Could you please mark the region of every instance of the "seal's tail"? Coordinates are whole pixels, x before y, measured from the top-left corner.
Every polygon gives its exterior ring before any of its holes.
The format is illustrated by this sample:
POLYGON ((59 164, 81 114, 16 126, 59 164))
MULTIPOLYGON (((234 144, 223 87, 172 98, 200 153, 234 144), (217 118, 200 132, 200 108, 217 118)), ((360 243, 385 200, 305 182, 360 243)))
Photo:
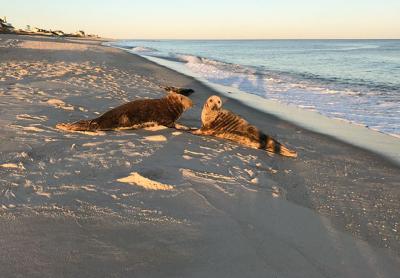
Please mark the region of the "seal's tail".
POLYGON ((172 92, 186 96, 189 96, 194 93, 194 90, 189 88, 181 88, 169 86, 170 87, 164 87, 164 89, 168 92, 172 92))
POLYGON ((265 145, 263 149, 265 149, 267 152, 280 154, 280 155, 288 157, 296 158, 297 156, 297 152, 289 149, 285 146, 280 143, 274 139, 266 135, 265 138, 265 145))
POLYGON ((279 152, 280 155, 288 157, 296 158, 298 155, 296 151, 288 149, 288 148, 283 145, 280 145, 279 152))
POLYGON ((56 128, 67 131, 93 131, 97 130, 98 126, 98 124, 93 120, 82 120, 72 123, 60 123, 56 125, 56 128))

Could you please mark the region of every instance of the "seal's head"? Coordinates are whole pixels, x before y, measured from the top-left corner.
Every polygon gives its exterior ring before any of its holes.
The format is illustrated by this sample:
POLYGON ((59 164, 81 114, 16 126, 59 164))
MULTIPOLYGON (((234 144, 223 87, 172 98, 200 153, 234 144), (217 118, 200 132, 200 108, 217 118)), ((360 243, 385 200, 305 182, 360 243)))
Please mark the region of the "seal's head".
POLYGON ((209 97, 206 102, 204 106, 208 109, 211 110, 217 110, 221 109, 222 105, 222 102, 219 96, 214 95, 210 97, 209 97))
POLYGON ((185 111, 193 107, 193 103, 191 99, 183 95, 175 93, 176 92, 171 92, 167 95, 167 99, 175 103, 180 103, 185 111))

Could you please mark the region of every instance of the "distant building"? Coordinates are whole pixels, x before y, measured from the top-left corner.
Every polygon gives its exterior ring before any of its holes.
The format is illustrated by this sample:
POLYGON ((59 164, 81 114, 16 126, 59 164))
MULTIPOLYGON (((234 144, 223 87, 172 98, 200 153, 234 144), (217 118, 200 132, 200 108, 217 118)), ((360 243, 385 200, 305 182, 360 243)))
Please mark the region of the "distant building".
POLYGON ((52 34, 58 36, 65 36, 65 33, 64 32, 60 30, 55 30, 57 31, 51 31, 52 34))
POLYGON ((37 33, 51 33, 50 31, 36 27, 34 27, 33 29, 32 27, 32 32, 37 33))
POLYGON ((47 36, 68 37, 99 37, 96 35, 90 35, 86 34, 83 30, 80 30, 74 33, 66 33, 60 30, 48 30, 36 27, 31 27, 30 25, 26 25, 26 29, 16 29, 11 25, 13 24, 8 23, 6 17, 2 18, 0 18, 0 33, 13 33, 25 35, 36 35, 47 36))
POLYGON ((6 17, 3 18, 5 19, 1 19, 0 17, 0 32, 6 33, 10 33, 14 32, 15 28, 11 24, 6 21, 6 17))
POLYGON ((85 37, 85 32, 81 30, 78 31, 73 34, 74 35, 80 37, 85 37))

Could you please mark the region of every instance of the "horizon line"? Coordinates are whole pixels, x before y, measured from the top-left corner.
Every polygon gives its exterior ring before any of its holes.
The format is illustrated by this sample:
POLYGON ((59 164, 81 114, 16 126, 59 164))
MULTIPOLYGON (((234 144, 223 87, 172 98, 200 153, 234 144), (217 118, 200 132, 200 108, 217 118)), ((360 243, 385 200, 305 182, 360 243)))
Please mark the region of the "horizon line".
MULTIPOLYGON (((254 40, 400 40, 400 36, 399 38, 220 38, 222 39, 214 38, 110 38, 108 39, 121 40, 145 40, 149 41, 154 40, 160 41, 171 40, 194 40, 192 41, 199 40, 221 41, 225 40, 227 41, 254 40)), ((105 38, 107 37, 102 37, 105 38)))

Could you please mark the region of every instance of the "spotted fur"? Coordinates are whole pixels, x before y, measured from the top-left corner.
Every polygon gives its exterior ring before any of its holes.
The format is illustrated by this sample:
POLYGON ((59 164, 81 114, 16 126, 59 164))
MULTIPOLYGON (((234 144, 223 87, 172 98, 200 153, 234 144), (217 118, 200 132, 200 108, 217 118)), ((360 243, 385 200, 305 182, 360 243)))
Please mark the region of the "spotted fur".
POLYGON ((255 127, 239 116, 229 111, 222 108, 222 100, 217 96, 211 96, 204 104, 201 116, 202 122, 202 127, 192 133, 196 134, 212 136, 229 140, 239 143, 252 148, 261 149, 265 150, 270 153, 276 153, 290 157, 297 157, 297 153, 289 149, 268 135, 265 134, 255 127))

